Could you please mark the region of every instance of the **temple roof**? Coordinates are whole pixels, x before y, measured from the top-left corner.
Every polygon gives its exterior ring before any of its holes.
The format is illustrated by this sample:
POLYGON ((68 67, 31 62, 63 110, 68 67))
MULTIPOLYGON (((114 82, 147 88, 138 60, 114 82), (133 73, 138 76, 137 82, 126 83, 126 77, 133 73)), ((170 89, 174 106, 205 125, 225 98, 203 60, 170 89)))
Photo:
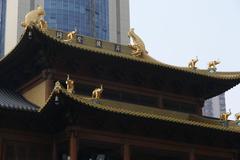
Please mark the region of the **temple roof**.
POLYGON ((181 124, 212 129, 230 132, 240 133, 240 127, 236 126, 234 122, 230 122, 230 126, 226 127, 221 124, 219 119, 208 118, 196 115, 178 112, 165 110, 148 106, 134 104, 116 101, 105 99, 99 99, 97 100, 89 97, 83 96, 77 94, 69 93, 64 87, 55 85, 55 87, 48 99, 45 106, 42 108, 37 107, 28 101, 16 92, 4 89, 0 89, 0 109, 7 110, 25 111, 32 112, 38 112, 42 113, 47 112, 49 107, 56 108, 60 108, 52 105, 57 105, 55 97, 58 96, 59 99, 63 99, 72 101, 77 103, 78 107, 84 107, 95 110, 100 110, 105 112, 109 112, 128 116, 132 116, 142 118, 155 120, 160 121, 165 121, 171 123, 181 124))
POLYGON ((139 105, 110 100, 106 99, 93 99, 93 98, 70 93, 58 83, 55 87, 48 100, 46 104, 43 108, 38 111, 43 112, 47 112, 48 108, 51 106, 54 108, 53 104, 57 105, 55 97, 57 96, 59 99, 63 99, 72 101, 76 102, 78 107, 86 107, 90 109, 97 110, 131 116, 142 118, 168 122, 172 123, 183 124, 193 126, 208 128, 225 131, 232 132, 240 133, 240 127, 236 126, 233 121, 230 122, 228 127, 224 126, 219 119, 215 118, 209 118, 201 116, 190 114, 172 111, 165 110, 148 106, 139 105))
POLYGON ((102 48, 100 48, 96 47, 96 39, 84 36, 81 36, 82 40, 84 39, 84 41, 82 44, 78 42, 78 38, 77 37, 78 35, 74 37, 72 41, 68 42, 64 41, 63 39, 65 36, 66 38, 67 33, 63 33, 63 38, 62 39, 58 38, 56 36, 59 31, 51 29, 46 30, 48 31, 43 32, 38 30, 40 32, 45 36, 61 44, 72 47, 78 49, 89 51, 92 51, 92 53, 107 55, 117 57, 115 58, 120 58, 138 62, 150 64, 159 67, 182 72, 186 72, 190 74, 192 74, 204 76, 218 79, 229 80, 240 80, 240 72, 215 72, 213 73, 208 70, 200 69, 194 70, 190 68, 171 65, 161 62, 153 58, 149 55, 145 55, 142 57, 138 57, 134 56, 131 54, 131 50, 128 46, 124 45, 117 44, 105 41, 101 41, 102 43, 102 48), (115 45, 119 45, 121 47, 121 51, 119 52, 115 51, 114 49, 115 45))
POLYGON ((29 32, 31 32, 31 36, 35 36, 33 32, 40 34, 46 38, 54 41, 60 44, 74 48, 87 51, 91 51, 92 53, 113 56, 117 58, 127 59, 128 60, 133 61, 150 64, 161 68, 164 68, 181 72, 186 72, 190 74, 192 74, 209 77, 217 79, 228 80, 240 80, 240 72, 209 72, 209 70, 205 69, 200 69, 194 70, 190 68, 171 65, 161 62, 153 58, 149 55, 145 55, 142 57, 137 57, 132 55, 131 53, 131 49, 127 46, 100 40, 102 44, 102 47, 96 47, 96 39, 91 38, 86 36, 76 35, 74 36, 73 40, 69 41, 64 41, 64 37, 68 34, 57 30, 49 29, 45 31, 42 31, 37 28, 32 28, 34 29, 29 29, 23 34, 22 38, 17 46, 8 54, 3 58, 0 60, 2 61, 13 53, 18 48, 20 44, 23 39, 27 38, 30 40, 32 39, 28 37, 29 32), (121 47, 120 51, 117 51, 113 48, 117 45, 121 47), (62 34, 62 38, 57 38, 57 37, 58 32, 62 34), (81 37, 82 42, 81 44, 78 40, 78 36, 81 37))
POLYGON ((13 91, 4 89, 0 89, 0 111, 1 109, 10 110, 15 110, 24 111, 37 112, 39 108, 35 105, 26 100, 26 99, 19 94, 13 91))
MULTIPOLYGON (((83 59, 87 57, 89 61, 100 64, 109 69, 114 68, 113 65, 119 65, 118 69, 120 74, 132 69, 131 73, 136 72, 141 76, 136 78, 142 82, 141 77, 145 78, 144 87, 148 87, 152 89, 173 92, 179 94, 191 96, 206 99, 216 96, 239 84, 240 80, 240 72, 211 72, 199 69, 195 70, 185 67, 180 67, 163 63, 156 60, 148 55, 144 55, 143 57, 136 57, 131 54, 131 49, 127 46, 94 39, 89 37, 79 35, 75 35, 71 41, 65 41, 67 33, 64 33, 60 31, 49 29, 45 31, 42 31, 34 27, 26 30, 16 47, 6 56, 0 60, 0 74, 2 83, 0 85, 7 86, 12 79, 10 86, 18 87, 22 85, 38 74, 40 74, 43 69, 51 69, 62 63, 66 63, 66 67, 74 63, 78 63, 78 66, 72 66, 78 69, 81 59, 85 62, 87 61, 83 59), (100 41, 101 46, 96 46, 97 41, 100 41), (65 59, 72 60, 71 64, 65 59), (116 51, 116 47, 120 47, 120 49, 116 51), (100 63, 104 60, 104 64, 100 63), (22 80, 18 78, 22 76, 22 80), (179 93, 178 90, 182 90, 179 93)), ((72 72, 70 70, 66 72, 72 72)))

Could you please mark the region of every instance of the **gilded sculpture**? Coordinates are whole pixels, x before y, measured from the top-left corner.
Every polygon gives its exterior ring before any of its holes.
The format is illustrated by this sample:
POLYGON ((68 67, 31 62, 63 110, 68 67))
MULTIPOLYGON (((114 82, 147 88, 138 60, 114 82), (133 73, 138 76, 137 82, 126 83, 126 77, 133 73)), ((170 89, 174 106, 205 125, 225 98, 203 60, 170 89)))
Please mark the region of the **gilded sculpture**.
POLYGON ((25 29, 25 30, 29 27, 35 26, 41 29, 42 30, 46 30, 47 28, 47 22, 44 20, 45 12, 42 6, 38 6, 37 9, 31 11, 27 13, 25 17, 24 22, 21 23, 21 24, 25 29))
POLYGON ((60 82, 58 81, 56 82, 55 83, 54 89, 58 94, 62 88, 60 82))
POLYGON ((67 92, 72 93, 74 93, 74 81, 70 79, 69 75, 67 75, 66 86, 67 84, 67 92))
POLYGON ((220 120, 227 121, 229 116, 231 115, 231 110, 229 108, 229 112, 223 113, 220 114, 220 120))
POLYGON ((196 59, 191 59, 191 60, 188 64, 188 68, 194 69, 198 68, 196 66, 196 64, 198 61, 198 57, 194 58, 196 59))
POLYGON ((148 53, 145 48, 145 45, 142 39, 134 32, 134 28, 131 28, 128 33, 128 37, 133 40, 132 41, 133 44, 129 44, 129 46, 132 50, 133 48, 132 55, 139 57, 143 55, 148 53))
POLYGON ((211 60, 208 64, 208 70, 211 71, 216 71, 217 67, 216 69, 216 65, 220 64, 221 62, 218 60, 213 60, 212 62, 211 60))
POLYGON ((68 33, 66 37, 66 39, 62 40, 66 42, 72 41, 74 36, 76 35, 77 31, 77 29, 75 29, 75 30, 68 33))
POLYGON ((103 85, 101 85, 100 88, 97 88, 93 90, 92 94, 92 98, 96 99, 100 99, 103 92, 103 85))
POLYGON ((47 20, 46 22, 42 17, 40 20, 39 27, 42 31, 46 31, 48 28, 47 20))
POLYGON ((236 113, 235 116, 236 120, 240 121, 240 113, 236 113))
POLYGON ((237 126, 239 126, 240 124, 240 113, 236 113, 235 116, 236 121, 235 119, 235 121, 237 126))

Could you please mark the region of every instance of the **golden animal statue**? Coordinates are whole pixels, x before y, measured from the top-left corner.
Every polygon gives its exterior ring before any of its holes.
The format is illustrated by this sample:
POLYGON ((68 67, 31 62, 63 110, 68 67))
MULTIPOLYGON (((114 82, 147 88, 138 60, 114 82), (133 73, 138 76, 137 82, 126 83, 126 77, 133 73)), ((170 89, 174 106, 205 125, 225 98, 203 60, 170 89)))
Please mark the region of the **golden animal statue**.
POLYGON ((42 31, 46 31, 48 28, 47 20, 46 22, 44 19, 40 19, 39 23, 39 27, 42 31))
POLYGON ((229 116, 231 115, 231 110, 229 108, 229 112, 223 113, 220 114, 220 120, 227 121, 229 116))
POLYGON ((66 39, 62 40, 66 42, 72 41, 73 37, 76 35, 77 29, 75 29, 75 30, 68 33, 66 37, 66 39))
POLYGON ((67 84, 67 92, 72 93, 74 93, 74 81, 70 79, 69 75, 67 75, 66 86, 67 84))
POLYGON ((38 6, 37 9, 31 11, 26 14, 25 17, 24 22, 21 23, 21 24, 25 29, 25 30, 29 27, 36 26, 42 30, 46 29, 47 27, 47 23, 44 19, 45 13, 44 9, 40 6, 38 6))
POLYGON ((198 61, 198 57, 194 58, 196 59, 191 59, 191 60, 188 64, 188 68, 194 69, 198 68, 196 66, 196 64, 198 61))
POLYGON ((133 49, 132 55, 136 56, 138 57, 143 55, 144 54, 148 54, 148 52, 146 51, 144 43, 142 39, 134 32, 134 28, 131 28, 128 32, 128 37, 132 39, 133 44, 129 44, 129 47, 133 49))
POLYGON ((92 98, 96 99, 100 99, 103 91, 103 85, 101 85, 100 88, 97 88, 93 90, 92 94, 92 98))
POLYGON ((235 116, 236 120, 240 121, 240 113, 236 113, 235 116))
POLYGON ((213 60, 215 61, 210 61, 208 64, 208 69, 216 69, 216 65, 220 64, 221 62, 218 60, 213 60))

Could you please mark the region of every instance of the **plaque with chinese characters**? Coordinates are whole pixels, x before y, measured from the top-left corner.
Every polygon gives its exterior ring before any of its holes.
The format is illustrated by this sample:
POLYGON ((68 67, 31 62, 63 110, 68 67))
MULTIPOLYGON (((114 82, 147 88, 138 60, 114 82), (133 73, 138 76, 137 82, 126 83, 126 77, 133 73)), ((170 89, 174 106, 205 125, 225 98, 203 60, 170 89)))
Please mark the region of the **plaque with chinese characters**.
POLYGON ((59 31, 56 31, 56 38, 61 39, 63 38, 63 32, 59 31))
POLYGON ((104 47, 102 45, 102 41, 100 40, 96 40, 96 47, 100 48, 104 47))

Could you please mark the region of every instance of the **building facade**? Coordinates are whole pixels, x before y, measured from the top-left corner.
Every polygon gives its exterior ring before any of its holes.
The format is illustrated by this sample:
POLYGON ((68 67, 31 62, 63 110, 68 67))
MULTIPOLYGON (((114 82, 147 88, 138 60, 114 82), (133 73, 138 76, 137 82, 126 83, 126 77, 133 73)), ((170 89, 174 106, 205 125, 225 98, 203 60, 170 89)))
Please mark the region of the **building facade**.
POLYGON ((4 46, 5 30, 5 22, 6 6, 6 0, 0 0, 0 57, 2 57, 4 52, 4 46))
POLYGON ((205 116, 219 118, 219 117, 221 113, 225 113, 226 112, 225 95, 224 93, 220 95, 212 98, 205 101, 203 109, 203 115, 205 116))
POLYGON ((27 29, 13 51, 0 61, 0 160, 91 160, 163 160, 239 160, 240 154, 240 132, 239 119, 231 122, 226 115, 224 119, 215 119, 202 116, 203 101, 226 91, 240 83, 240 72, 219 72, 210 75, 208 70, 197 71, 186 68, 181 68, 161 63, 147 55, 139 57, 134 56, 130 46, 107 42, 85 36, 74 35, 72 40, 66 42, 67 33, 48 28, 43 30, 37 26, 27 29))
POLYGON ((129 0, 62 0, 31 0, 19 1, 15 0, 13 1, 7 1, 6 28, 5 50, 5 54, 11 51, 16 44, 19 40, 23 32, 23 28, 21 27, 21 23, 24 19, 25 14, 34 9, 39 5, 44 6, 46 13, 45 19, 47 20, 49 27, 66 32, 72 31, 76 29, 78 34, 92 37, 103 40, 110 41, 116 43, 124 44, 128 44, 129 40, 127 36, 127 32, 129 28, 130 24, 129 19, 129 0))

